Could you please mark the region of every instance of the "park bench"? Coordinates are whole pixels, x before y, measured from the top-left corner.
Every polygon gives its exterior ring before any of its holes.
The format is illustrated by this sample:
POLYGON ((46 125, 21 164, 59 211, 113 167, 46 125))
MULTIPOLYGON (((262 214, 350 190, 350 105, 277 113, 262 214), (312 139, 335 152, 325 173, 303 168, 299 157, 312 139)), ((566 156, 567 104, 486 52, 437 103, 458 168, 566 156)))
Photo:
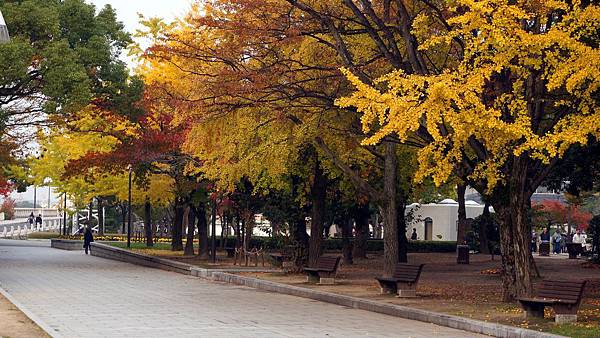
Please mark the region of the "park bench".
POLYGON ((576 259, 578 255, 580 255, 581 254, 583 250, 581 249, 583 248, 581 244, 579 243, 567 243, 567 250, 569 255, 569 259, 576 259))
POLYGON ((270 257, 275 266, 282 267, 283 267, 284 263, 285 262, 290 260, 291 259, 291 255, 287 254, 282 252, 283 253, 269 253, 269 257, 270 257))
POLYGON ((315 266, 304 267, 304 270, 307 274, 307 282, 317 282, 320 284, 335 284, 335 278, 338 269, 341 257, 337 256, 338 257, 319 257, 315 266))
POLYGON ((227 257, 229 258, 233 258, 235 256, 235 252, 236 248, 234 247, 225 247, 223 248, 227 253, 227 257))
POLYGON ((265 265, 264 252, 263 248, 258 249, 253 247, 250 251, 246 250, 242 247, 237 247, 239 248, 235 248, 234 255, 234 266, 239 262, 240 266, 242 265, 242 259, 247 267, 250 259, 253 258, 255 259, 254 267, 258 266, 259 256, 262 260, 262 266, 264 267, 265 265))
POLYGON ((396 294, 400 297, 416 297, 416 287, 422 270, 424 265, 423 264, 415 265, 400 263, 396 265, 394 273, 391 277, 380 277, 376 278, 380 285, 382 294, 396 294))
POLYGON ((582 280, 544 280, 539 289, 536 297, 532 298, 520 298, 518 299, 525 312, 525 317, 536 317, 543 318, 544 314, 544 308, 548 306, 552 307, 556 313, 555 322, 559 324, 573 322, 577 321, 577 313, 581 300, 586 281, 582 280))

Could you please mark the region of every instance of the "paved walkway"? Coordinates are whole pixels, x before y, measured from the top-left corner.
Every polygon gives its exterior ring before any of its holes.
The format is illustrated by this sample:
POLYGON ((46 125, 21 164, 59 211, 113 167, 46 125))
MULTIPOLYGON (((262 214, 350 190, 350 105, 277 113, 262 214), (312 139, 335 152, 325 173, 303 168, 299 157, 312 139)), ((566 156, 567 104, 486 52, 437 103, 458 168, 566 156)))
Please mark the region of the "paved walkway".
POLYGON ((80 252, 71 252, 48 248, 48 243, 0 240, 0 286, 26 308, 55 330, 57 336, 70 337, 317 337, 478 337, 474 334, 438 326, 305 299, 212 282, 165 271, 147 268, 85 255, 80 252))

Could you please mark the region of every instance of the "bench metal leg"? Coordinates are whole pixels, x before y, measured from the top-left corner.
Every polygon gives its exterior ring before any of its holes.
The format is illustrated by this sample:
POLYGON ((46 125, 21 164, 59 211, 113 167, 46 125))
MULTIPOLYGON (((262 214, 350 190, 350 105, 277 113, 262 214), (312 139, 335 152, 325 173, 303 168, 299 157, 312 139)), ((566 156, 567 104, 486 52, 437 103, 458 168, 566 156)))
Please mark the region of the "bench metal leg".
POLYGON ((307 273, 307 282, 312 283, 319 283, 320 281, 319 275, 314 273, 307 273))
POLYGON ((575 314, 556 314, 555 317, 555 323, 558 324, 563 324, 577 322, 577 315, 575 314))
POLYGON ((334 285, 335 283, 335 278, 329 277, 320 277, 319 284, 324 285, 334 285))
POLYGON ((397 285, 397 297, 405 298, 416 297, 416 284, 412 283, 402 283, 398 282, 397 285))
POLYGON ((560 324, 575 322, 577 321, 577 316, 578 306, 573 305, 561 304, 556 304, 552 306, 555 312, 555 323, 560 324))
POLYGON ((544 311, 545 305, 541 304, 522 304, 523 307, 525 311, 525 318, 543 318, 544 316, 544 311))
POLYGON ((381 294, 397 294, 397 290, 396 283, 391 283, 379 282, 380 286, 380 290, 381 294))

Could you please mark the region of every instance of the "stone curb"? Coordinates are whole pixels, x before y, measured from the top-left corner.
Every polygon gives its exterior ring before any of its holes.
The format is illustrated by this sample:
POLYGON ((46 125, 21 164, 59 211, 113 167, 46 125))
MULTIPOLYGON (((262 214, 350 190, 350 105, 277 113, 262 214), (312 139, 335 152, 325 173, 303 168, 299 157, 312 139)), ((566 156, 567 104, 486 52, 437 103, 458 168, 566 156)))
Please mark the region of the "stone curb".
POLYGON ((91 243, 91 254, 94 256, 116 260, 149 267, 175 272, 186 275, 191 275, 191 271, 192 265, 187 264, 156 257, 141 254, 104 244, 93 242, 95 243, 91 243))
POLYGON ((16 307, 26 316, 51 337, 54 338, 62 338, 62 335, 56 330, 49 325, 35 314, 28 309, 18 301, 9 294, 4 288, 0 287, 0 293, 3 296, 16 307))
MULTIPOLYGON (((393 316, 407 319, 420 321, 480 334, 505 338, 567 338, 562 336, 504 325, 476 320, 398 305, 390 304, 327 292, 321 291, 232 274, 231 270, 213 269, 206 269, 168 260, 131 252, 119 248, 97 243, 92 243, 92 255, 105 258, 172 271, 205 279, 233 284, 320 301, 334 304, 393 316), (168 269, 174 264, 187 267, 186 271, 181 269, 175 270, 168 269)), ((241 270, 245 272, 252 272, 247 270, 241 270)))
POLYGON ((90 245, 92 245, 91 255, 95 256, 117 260, 159 269, 169 271, 180 273, 186 275, 194 275, 194 270, 205 270, 219 272, 228 272, 232 273, 241 272, 277 272, 281 270, 263 269, 204 269, 185 263, 177 262, 172 260, 161 258, 151 256, 133 252, 102 243, 95 242, 90 245))
POLYGON ((51 239, 50 241, 52 249, 53 248, 72 251, 84 250, 83 249, 83 241, 79 240, 75 240, 55 239, 51 239))
POLYGON ((258 289, 311 299, 348 307, 384 314, 402 318, 432 323, 438 325, 496 337, 511 338, 566 338, 562 336, 525 329, 444 314, 392 304, 388 304, 364 299, 294 286, 221 272, 214 272, 207 269, 201 269, 193 268, 192 275, 211 280, 246 286, 258 289))

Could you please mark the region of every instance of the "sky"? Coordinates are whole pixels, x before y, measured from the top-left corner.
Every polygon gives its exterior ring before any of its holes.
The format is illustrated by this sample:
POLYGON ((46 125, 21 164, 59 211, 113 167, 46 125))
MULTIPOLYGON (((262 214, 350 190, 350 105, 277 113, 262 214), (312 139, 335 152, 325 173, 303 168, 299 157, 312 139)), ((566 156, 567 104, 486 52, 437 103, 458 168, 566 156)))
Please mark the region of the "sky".
MULTIPOLYGON (((139 21, 139 17, 138 13, 146 17, 159 17, 165 19, 165 21, 171 21, 176 18, 184 16, 187 11, 195 0, 85 0, 95 5, 97 11, 109 3, 116 11, 118 20, 123 22, 127 31, 132 33, 141 28, 139 21)), ((130 67, 134 67, 133 62, 124 54, 121 58, 128 63, 130 67)), ((143 41, 139 41, 142 47, 148 47, 143 41)))
MULTIPOLYGON (((142 27, 139 24, 139 19, 138 12, 147 17, 159 17, 169 21, 184 15, 190 7, 194 0, 85 0, 95 5, 97 11, 104 7, 106 4, 110 4, 116 11, 118 20, 123 22, 127 31, 131 33, 142 27)), ((33 201, 34 191, 34 187, 29 187, 27 191, 23 193, 14 193, 10 196, 17 201, 33 201)), ((37 187, 37 197, 38 203, 43 204, 44 208, 48 203, 48 188, 37 187)), ((51 191, 50 202, 53 207, 59 198, 51 191)), ((132 68, 134 65, 127 59, 124 52, 124 61, 128 62, 132 68)))

